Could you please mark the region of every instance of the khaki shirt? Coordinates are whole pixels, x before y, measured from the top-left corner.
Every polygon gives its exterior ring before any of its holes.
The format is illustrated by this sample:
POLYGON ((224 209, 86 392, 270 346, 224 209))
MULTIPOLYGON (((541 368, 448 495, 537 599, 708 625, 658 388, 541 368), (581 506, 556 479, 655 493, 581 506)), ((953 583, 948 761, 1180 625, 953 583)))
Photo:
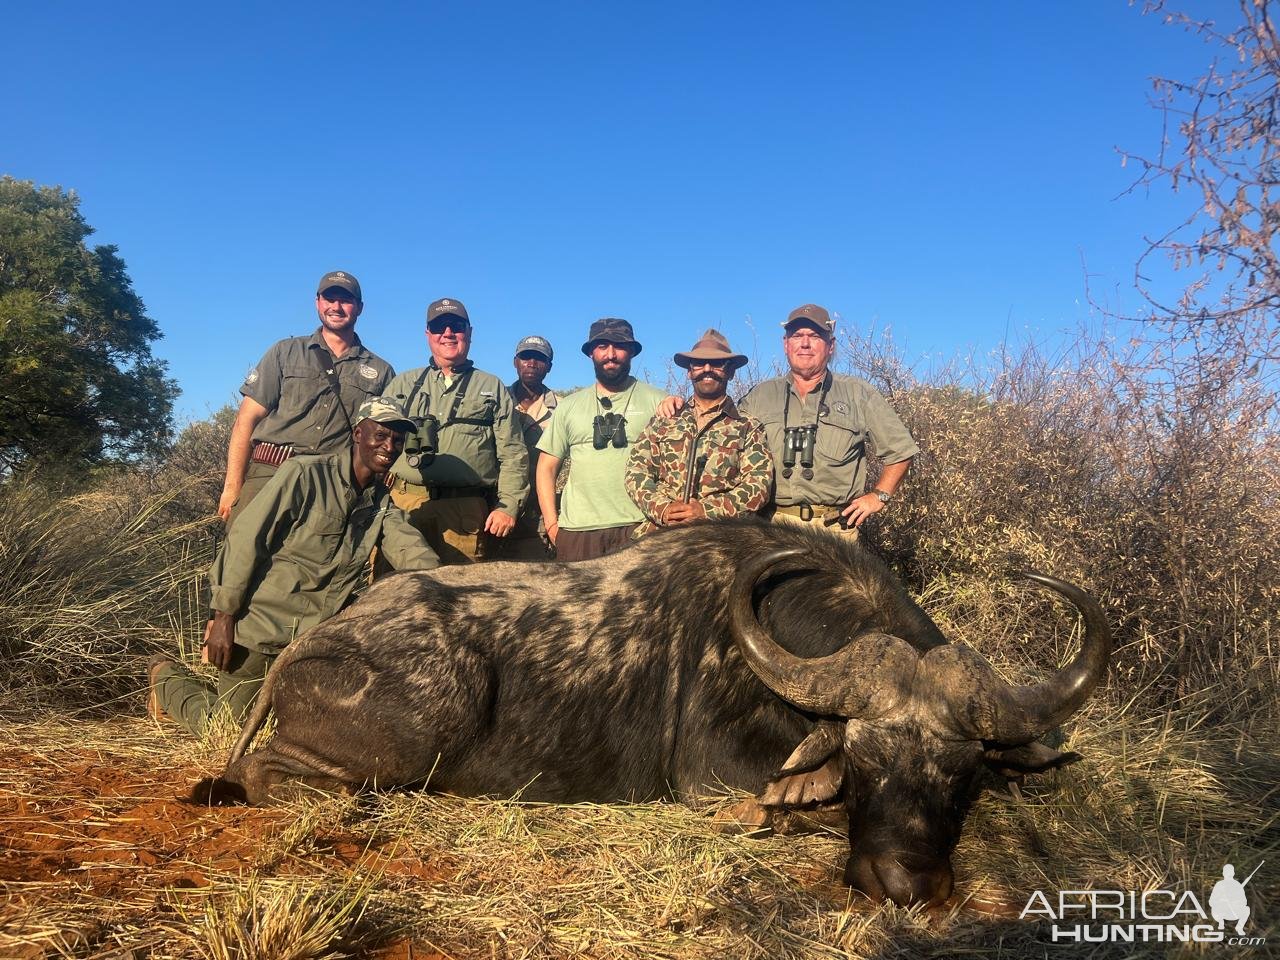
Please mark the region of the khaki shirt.
POLYGON ((433 361, 429 366, 396 375, 385 392, 407 405, 415 383, 425 370, 423 383, 407 412, 410 417, 423 417, 429 412, 440 421, 437 452, 431 462, 410 468, 403 454, 392 467, 392 475, 409 483, 431 487, 497 488, 497 507, 515 519, 530 493, 528 454, 510 394, 504 384, 494 376, 474 368, 470 361, 458 368, 453 377, 446 378, 433 361), (464 394, 454 411, 458 391, 466 371, 470 371, 464 394))
POLYGON ((527 409, 521 410, 518 404, 524 390, 518 380, 508 386, 529 458, 529 476, 530 492, 524 509, 520 514, 518 527, 513 536, 535 536, 539 534, 540 516, 540 505, 534 492, 536 488, 536 467, 538 456, 537 444, 554 412, 558 402, 557 394, 546 388, 542 395, 534 400, 527 409))
POLYGON ((358 338, 341 358, 334 359, 318 328, 311 336, 284 339, 271 346, 258 364, 248 374, 240 389, 241 394, 256 401, 268 410, 268 415, 254 428, 253 441, 292 446, 296 454, 314 454, 349 449, 354 417, 359 407, 367 398, 380 396, 394 375, 393 367, 364 347, 358 338), (325 371, 331 367, 336 372, 343 405, 338 403, 325 371))
POLYGON ((440 565, 436 556, 377 480, 361 491, 356 490, 350 451, 326 455, 297 457, 287 460, 231 527, 209 574, 214 609, 237 617, 235 642, 248 649, 276 653, 302 632, 339 613, 366 578, 366 566, 375 545, 397 570, 428 570, 440 565))
POLYGON ((866 473, 865 458, 870 451, 888 465, 915 457, 920 450, 899 417, 880 393, 862 378, 839 374, 829 374, 832 382, 825 398, 824 409, 818 410, 822 384, 811 391, 803 400, 797 395, 790 375, 766 380, 751 390, 738 406, 741 413, 759 420, 764 426, 774 461, 776 504, 790 506, 806 503, 817 506, 843 506, 865 492, 866 473), (786 426, 804 426, 817 422, 812 480, 804 480, 798 455, 789 478, 784 477, 783 429, 788 394, 790 401, 786 426))

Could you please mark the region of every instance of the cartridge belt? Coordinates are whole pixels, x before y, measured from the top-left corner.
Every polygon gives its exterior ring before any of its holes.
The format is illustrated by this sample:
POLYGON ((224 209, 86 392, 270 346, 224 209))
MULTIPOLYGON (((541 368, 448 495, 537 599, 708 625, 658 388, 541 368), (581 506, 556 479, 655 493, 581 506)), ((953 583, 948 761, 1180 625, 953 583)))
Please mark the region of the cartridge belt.
POLYGON ((291 445, 279 445, 260 441, 253 444, 250 458, 252 462, 274 466, 278 466, 295 455, 291 445))

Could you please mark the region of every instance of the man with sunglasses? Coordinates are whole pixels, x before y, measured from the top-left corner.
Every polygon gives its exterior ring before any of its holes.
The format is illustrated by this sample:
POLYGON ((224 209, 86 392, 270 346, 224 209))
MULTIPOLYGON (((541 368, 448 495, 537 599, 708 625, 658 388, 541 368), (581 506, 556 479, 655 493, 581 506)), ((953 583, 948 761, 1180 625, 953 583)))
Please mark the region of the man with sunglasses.
POLYGON ((386 392, 397 398, 417 427, 391 471, 391 499, 406 512, 444 564, 468 563, 486 559, 487 537, 509 537, 529 492, 528 455, 510 395, 500 378, 477 369, 468 358, 473 330, 465 306, 457 299, 443 298, 432 303, 427 310, 426 336, 431 357, 429 365, 397 375, 386 392))
POLYGON ((391 365, 367 349, 356 334, 356 322, 363 309, 361 286, 354 275, 338 269, 325 274, 318 283, 315 303, 320 326, 311 336, 287 338, 272 345, 239 387, 243 398, 231 431, 224 484, 217 511, 228 526, 275 474, 281 464, 297 454, 324 454, 350 449, 355 411, 369 398, 380 396, 394 375, 391 365))
POLYGON ((694 395, 674 418, 653 418, 632 446, 624 478, 627 493, 647 518, 634 532, 637 538, 665 526, 673 526, 705 518, 729 517, 758 511, 768 503, 773 477, 773 462, 762 425, 739 414, 726 389, 736 370, 747 363, 747 356, 733 352, 726 338, 715 329, 707 330, 689 352, 676 352, 673 362, 687 370, 694 395))
POLYGON ((581 350, 593 363, 597 382, 564 398, 538 443, 540 454, 536 469, 536 489, 546 528, 559 560, 586 560, 613 553, 630 543, 633 531, 645 517, 627 495, 623 480, 630 445, 653 416, 664 395, 656 388, 630 376, 631 360, 642 351, 629 322, 614 317, 595 320, 581 350), (558 508, 556 500, 556 481, 561 463, 569 457, 568 477, 558 508))
POLYGON ((919 449, 893 408, 873 386, 861 378, 831 372, 828 365, 834 353, 834 322, 825 308, 807 303, 793 310, 785 321, 783 343, 790 373, 758 384, 739 404, 739 411, 763 423, 775 466, 775 500, 772 515, 775 522, 814 523, 857 537, 857 527, 887 505, 919 449), (884 464, 875 488, 865 493, 867 444, 884 464))

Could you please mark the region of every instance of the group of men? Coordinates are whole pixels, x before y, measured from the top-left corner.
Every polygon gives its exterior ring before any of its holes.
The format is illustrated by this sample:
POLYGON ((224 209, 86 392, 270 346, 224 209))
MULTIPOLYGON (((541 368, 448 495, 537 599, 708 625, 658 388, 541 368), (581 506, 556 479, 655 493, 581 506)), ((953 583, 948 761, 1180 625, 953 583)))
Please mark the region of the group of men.
POLYGON ((462 302, 438 299, 426 311, 427 365, 399 374, 364 346, 354 329, 364 304, 359 281, 344 270, 324 274, 315 295, 319 330, 275 343, 243 382, 218 510, 227 532, 210 574, 211 612, 205 634, 204 657, 220 671, 214 686, 171 657, 156 656, 148 669, 149 712, 201 734, 219 707, 243 718, 275 656, 298 634, 342 610, 372 574, 491 560, 585 560, 609 554, 661 527, 752 513, 781 523, 820 524, 848 536, 889 502, 919 448, 887 401, 865 380, 831 372, 836 322, 815 303, 798 307, 782 325, 788 374, 759 383, 736 406, 727 391, 736 371, 749 361, 713 329, 672 359, 690 378, 690 398, 673 397, 631 376, 631 362, 643 350, 629 322, 611 317, 593 322, 581 350, 594 366, 595 385, 558 398, 544 383, 554 358, 551 342, 534 334, 516 344, 512 384, 476 368, 468 358, 474 328, 462 302), (884 463, 875 488, 865 491, 867 443, 884 463))

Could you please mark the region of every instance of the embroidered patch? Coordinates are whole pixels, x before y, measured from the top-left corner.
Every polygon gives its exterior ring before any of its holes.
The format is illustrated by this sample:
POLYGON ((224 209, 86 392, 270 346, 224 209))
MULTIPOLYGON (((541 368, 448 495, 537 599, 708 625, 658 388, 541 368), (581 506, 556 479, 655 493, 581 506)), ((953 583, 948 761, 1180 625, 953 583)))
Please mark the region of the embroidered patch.
POLYGON ((838 401, 833 404, 835 411, 842 415, 847 415, 849 412, 849 408, 847 404, 842 401, 838 401))
POLYGON ((257 382, 259 378, 259 370, 255 367, 250 370, 246 376, 244 383, 247 385, 251 385, 257 382))
POLYGON ((377 379, 378 373, 376 369, 368 365, 361 365, 358 371, 360 376, 370 380, 377 379))

